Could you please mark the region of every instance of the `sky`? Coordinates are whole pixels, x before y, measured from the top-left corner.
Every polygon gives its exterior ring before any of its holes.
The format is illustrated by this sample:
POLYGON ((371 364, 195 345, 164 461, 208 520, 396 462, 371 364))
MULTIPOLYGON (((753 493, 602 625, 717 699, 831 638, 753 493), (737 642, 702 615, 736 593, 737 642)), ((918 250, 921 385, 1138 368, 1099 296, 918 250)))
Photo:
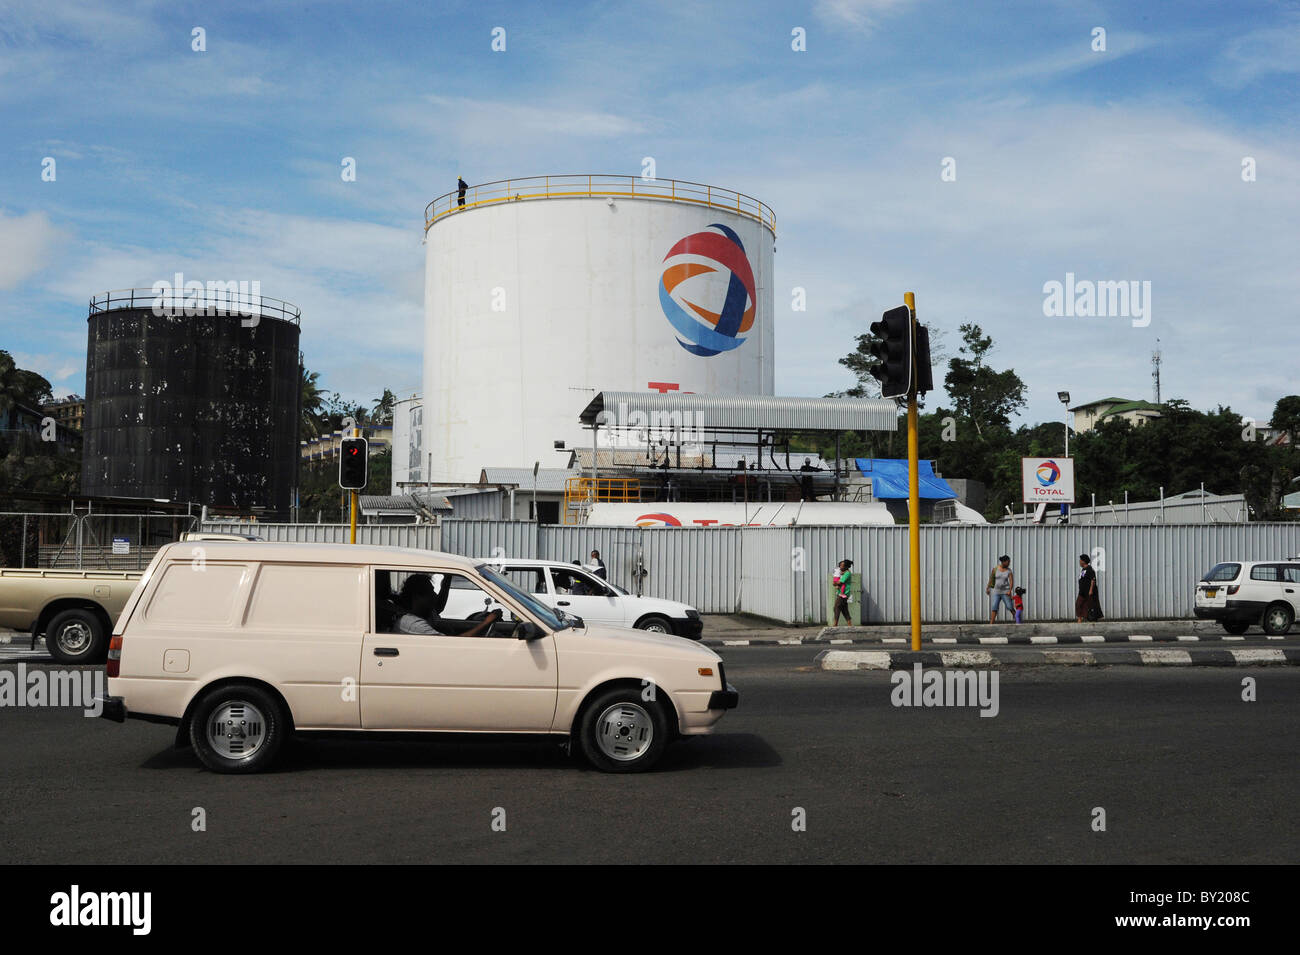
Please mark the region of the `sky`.
POLYGON ((142 2, 0 1, 0 345, 64 394, 84 391, 87 300, 105 290, 149 286, 180 271, 191 279, 257 277, 265 294, 302 307, 302 352, 324 387, 367 404, 386 387, 402 393, 420 388, 423 330, 423 207, 463 175, 471 183, 572 171, 637 175, 651 156, 658 176, 720 185, 760 198, 776 212, 775 319, 777 394, 822 395, 854 383, 837 361, 880 314, 915 291, 918 316, 956 350, 959 324, 973 321, 994 339, 993 366, 1014 368, 1028 387, 1021 423, 1062 419, 1057 391, 1070 391, 1073 404, 1107 396, 1152 399, 1151 350, 1162 349, 1162 396, 1267 420, 1278 397, 1300 390, 1300 3, 870 0, 546 3, 142 2), (1077 282, 1135 282, 1149 293, 1147 315, 1045 315, 1046 286, 1077 282), (355 159, 355 182, 340 175, 344 156, 355 159), (505 51, 491 49, 496 28, 505 29, 505 51), (807 311, 791 308, 803 288, 807 311))

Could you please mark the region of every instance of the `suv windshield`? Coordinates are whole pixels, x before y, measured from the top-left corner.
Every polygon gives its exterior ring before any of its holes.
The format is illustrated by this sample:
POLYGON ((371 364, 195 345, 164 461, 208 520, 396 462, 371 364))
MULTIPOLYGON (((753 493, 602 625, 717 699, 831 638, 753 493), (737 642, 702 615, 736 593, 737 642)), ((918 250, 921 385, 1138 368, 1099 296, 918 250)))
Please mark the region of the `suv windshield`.
POLYGON ((1240 563, 1218 563, 1205 575, 1204 580, 1212 582, 1222 582, 1235 580, 1239 573, 1241 568, 1240 563))
POLYGON ((510 594, 548 627, 553 630, 565 629, 573 625, 573 618, 567 616, 562 619, 554 610, 538 601, 535 597, 522 591, 510 581, 497 573, 485 564, 476 566, 476 569, 483 577, 510 594))

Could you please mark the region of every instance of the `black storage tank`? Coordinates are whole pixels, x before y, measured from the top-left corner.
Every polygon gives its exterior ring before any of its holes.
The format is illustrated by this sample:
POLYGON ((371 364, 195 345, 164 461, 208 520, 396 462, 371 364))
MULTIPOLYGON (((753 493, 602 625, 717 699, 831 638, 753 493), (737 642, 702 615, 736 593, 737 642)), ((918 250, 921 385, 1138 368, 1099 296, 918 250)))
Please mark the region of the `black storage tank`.
POLYGON ((213 283, 187 294, 141 289, 110 292, 90 300, 81 492, 85 494, 164 499, 287 519, 297 474, 300 388, 300 310, 286 302, 227 290, 226 283, 213 283))

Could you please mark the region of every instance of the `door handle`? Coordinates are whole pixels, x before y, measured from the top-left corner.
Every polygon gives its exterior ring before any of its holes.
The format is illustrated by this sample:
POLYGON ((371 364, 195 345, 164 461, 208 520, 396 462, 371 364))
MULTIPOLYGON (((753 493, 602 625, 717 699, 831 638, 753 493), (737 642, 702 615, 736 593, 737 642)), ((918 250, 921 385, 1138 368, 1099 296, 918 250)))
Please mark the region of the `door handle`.
POLYGON ((559 606, 569 606, 571 602, 562 600, 557 602, 559 606))
POLYGON ((387 647, 376 647, 373 652, 375 656, 388 657, 395 657, 399 655, 399 652, 397 648, 387 647))

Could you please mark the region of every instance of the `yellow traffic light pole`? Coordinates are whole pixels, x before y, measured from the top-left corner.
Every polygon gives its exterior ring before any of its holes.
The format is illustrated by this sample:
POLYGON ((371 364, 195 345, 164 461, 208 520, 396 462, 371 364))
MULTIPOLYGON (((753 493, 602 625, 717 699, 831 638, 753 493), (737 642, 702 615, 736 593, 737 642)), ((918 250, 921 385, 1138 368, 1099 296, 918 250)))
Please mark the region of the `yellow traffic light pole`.
MULTIPOLYGON (((356 490, 350 490, 350 544, 356 544, 356 535, 358 519, 358 512, 359 492, 356 490)), ((352 437, 359 437, 359 429, 354 427, 352 437)))
POLYGON ((918 652, 921 648, 921 598, 919 512, 919 450, 917 393, 918 373, 916 354, 917 325, 914 293, 908 291, 903 298, 911 313, 911 386, 908 393, 908 415, 909 507, 910 594, 911 604, 911 649, 918 652))

